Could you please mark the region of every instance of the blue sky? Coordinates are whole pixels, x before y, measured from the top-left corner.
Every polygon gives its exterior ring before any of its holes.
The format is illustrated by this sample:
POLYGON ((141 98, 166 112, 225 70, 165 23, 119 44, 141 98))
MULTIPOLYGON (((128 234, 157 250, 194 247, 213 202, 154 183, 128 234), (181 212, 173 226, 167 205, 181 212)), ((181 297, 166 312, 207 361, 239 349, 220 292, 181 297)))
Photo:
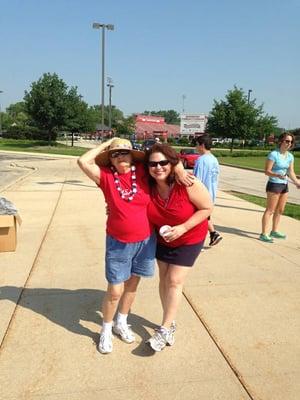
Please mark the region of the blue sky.
POLYGON ((107 1, 85 0, 0 0, 0 88, 3 92, 0 98, 2 109, 13 103, 23 100, 24 90, 29 90, 32 82, 37 80, 46 72, 56 73, 70 86, 75 86, 88 104, 92 105, 101 103, 101 74, 100 31, 92 29, 92 22, 111 23, 115 25, 115 31, 106 31, 106 75, 112 78, 115 86, 112 93, 112 102, 126 114, 148 110, 171 109, 181 112, 183 107, 182 94, 186 96, 184 104, 186 113, 210 112, 214 100, 223 99, 229 89, 236 85, 246 92, 252 88, 251 98, 256 98, 258 104, 264 103, 264 111, 278 118, 280 126, 289 129, 300 127, 300 0, 254 0, 250 2, 239 0, 174 0, 159 1, 113 0, 107 1))

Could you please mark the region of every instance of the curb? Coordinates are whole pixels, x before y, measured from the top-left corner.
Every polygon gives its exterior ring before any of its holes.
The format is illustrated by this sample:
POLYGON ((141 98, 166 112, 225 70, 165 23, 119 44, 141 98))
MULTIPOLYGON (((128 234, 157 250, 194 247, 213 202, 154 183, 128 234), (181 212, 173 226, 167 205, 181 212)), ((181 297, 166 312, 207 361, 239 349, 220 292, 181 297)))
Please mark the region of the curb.
POLYGON ((10 188, 12 186, 26 178, 37 171, 38 169, 39 168, 25 166, 14 164, 16 163, 11 163, 10 166, 15 167, 27 169, 31 170, 29 171, 12 182, 1 188, 0 186, 0 192, 3 192, 10 188))

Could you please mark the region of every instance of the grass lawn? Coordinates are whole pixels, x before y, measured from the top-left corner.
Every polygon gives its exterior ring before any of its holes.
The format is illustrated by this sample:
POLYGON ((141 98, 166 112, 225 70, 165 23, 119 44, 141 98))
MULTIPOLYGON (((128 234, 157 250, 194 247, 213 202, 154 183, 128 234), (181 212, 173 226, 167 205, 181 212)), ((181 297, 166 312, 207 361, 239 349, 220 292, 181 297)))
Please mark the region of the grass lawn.
POLYGON ((79 156, 88 150, 88 149, 75 146, 73 147, 68 146, 58 143, 53 144, 55 145, 48 146, 48 142, 44 141, 24 140, 0 139, 0 150, 21 151, 41 153, 57 154, 62 155, 66 155, 79 156))
MULTIPOLYGON (((245 194, 240 192, 230 191, 231 194, 242 199, 258 205, 264 207, 266 207, 266 199, 258 196, 245 194)), ((300 220, 300 205, 295 204, 287 203, 285 209, 284 215, 291 217, 295 219, 300 220)))
MULTIPOLYGON (((23 140, 5 139, 0 139, 0 150, 23 151, 67 155, 80 156, 89 149, 75 146, 73 147, 67 146, 63 144, 57 143, 49 147, 46 141, 23 140)), ((218 156, 218 159, 221 164, 253 168, 263 171, 266 158, 265 156, 245 156, 247 157, 218 156)), ((300 159, 299 155, 295 153, 295 161, 294 166, 296 175, 300 175, 300 159)), ((173 147, 178 151, 183 147, 173 147)), ((241 152, 240 149, 235 151, 241 152)), ((257 150, 255 150, 256 154, 257 150)))
MULTIPOLYGON (((245 157, 232 157, 228 156, 230 157, 218 157, 218 161, 222 164, 227 165, 232 165, 236 166, 254 168, 260 170, 264 170, 265 163, 266 159, 266 157, 258 157, 260 156, 253 157, 249 156, 245 157)), ((299 157, 295 157, 294 165, 295 173, 300 176, 300 159, 299 157)))

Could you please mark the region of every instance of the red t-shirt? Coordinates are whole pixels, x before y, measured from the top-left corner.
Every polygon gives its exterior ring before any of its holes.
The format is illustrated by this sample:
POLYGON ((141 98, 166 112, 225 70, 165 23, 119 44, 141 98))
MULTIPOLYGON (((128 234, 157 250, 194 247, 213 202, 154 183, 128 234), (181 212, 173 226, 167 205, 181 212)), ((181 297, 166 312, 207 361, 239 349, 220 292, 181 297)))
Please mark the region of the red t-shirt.
MULTIPOLYGON (((197 210, 197 209, 189 199, 186 187, 175 183, 171 191, 167 202, 161 198, 156 189, 154 187, 151 196, 151 201, 148 206, 148 215, 150 220, 154 225, 157 233, 162 225, 168 225, 173 226, 182 224, 190 218, 197 210)), ((177 239, 171 242, 166 242, 163 237, 157 234, 158 242, 170 247, 177 247, 183 245, 189 245, 198 243, 203 240, 204 240, 207 234, 208 226, 208 222, 206 218, 205 220, 188 231, 177 239)))
MULTIPOLYGON (((106 233, 120 241, 126 243, 136 242, 144 240, 151 235, 152 230, 152 226, 149 221, 147 213, 147 207, 150 201, 150 197, 148 180, 145 172, 144 167, 141 163, 136 163, 136 174, 137 192, 132 201, 123 200, 120 195, 115 185, 113 173, 109 167, 101 167, 100 185, 99 186, 103 192, 107 204, 109 208, 109 214, 107 220, 106 233)), ((127 173, 119 175, 120 184, 122 189, 131 189, 131 170, 127 173)))

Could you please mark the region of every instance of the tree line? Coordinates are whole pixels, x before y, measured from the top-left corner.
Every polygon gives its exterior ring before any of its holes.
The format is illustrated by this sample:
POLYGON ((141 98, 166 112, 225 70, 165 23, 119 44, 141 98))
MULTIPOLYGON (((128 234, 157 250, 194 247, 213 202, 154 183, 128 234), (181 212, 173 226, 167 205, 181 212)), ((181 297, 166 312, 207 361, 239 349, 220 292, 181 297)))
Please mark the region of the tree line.
MULTIPOLYGON (((89 106, 78 92, 77 87, 70 87, 56 74, 46 73, 37 81, 32 83, 29 91, 25 91, 23 101, 12 104, 1 115, 3 136, 22 139, 48 139, 48 141, 56 140, 58 132, 65 131, 77 133, 84 132, 94 132, 101 121, 101 109, 99 105, 89 106)), ((219 101, 215 100, 212 109, 209 114, 206 131, 215 137, 228 137, 232 139, 241 139, 248 140, 252 138, 263 140, 272 133, 278 134, 281 130, 278 126, 277 117, 266 114, 263 109, 263 104, 257 106, 256 99, 250 101, 243 89, 235 86, 228 91, 224 99, 219 101)), ((118 135, 134 133, 134 116, 125 117, 122 111, 115 106, 111 106, 112 128, 118 135)), ((180 115, 174 110, 167 110, 151 111, 145 110, 142 114, 162 116, 167 124, 180 124, 180 115)), ((104 123, 108 126, 109 116, 109 106, 104 106, 104 123)))

